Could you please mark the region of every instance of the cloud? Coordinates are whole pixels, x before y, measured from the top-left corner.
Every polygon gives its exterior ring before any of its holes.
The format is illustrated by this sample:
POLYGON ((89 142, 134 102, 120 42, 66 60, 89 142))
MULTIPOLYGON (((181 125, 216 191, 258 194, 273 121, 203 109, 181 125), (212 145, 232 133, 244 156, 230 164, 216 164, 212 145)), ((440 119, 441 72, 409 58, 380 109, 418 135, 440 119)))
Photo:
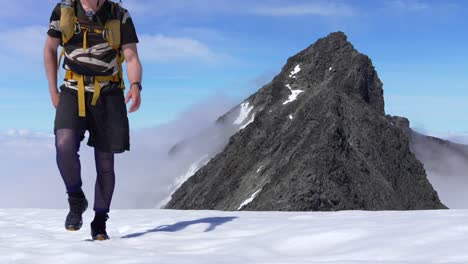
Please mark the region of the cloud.
POLYGON ((237 13, 237 10, 241 10, 241 6, 245 5, 236 1, 226 0, 204 0, 200 1, 184 0, 171 1, 159 0, 126 0, 123 5, 127 9, 133 14, 144 20, 144 17, 140 16, 151 14, 151 18, 166 16, 177 16, 181 14, 204 14, 237 13))
POLYGON ((37 24, 41 24, 45 26, 48 24, 48 20, 50 16, 55 5, 61 1, 57 0, 42 0, 39 2, 36 0, 24 0, 18 1, 4 0, 0 0, 0 6, 2 7, 0 10, 0 23, 3 25, 8 25, 6 28, 10 27, 14 25, 15 27, 24 25, 28 23, 37 24))
POLYGON ((18 57, 36 60, 42 60, 43 49, 46 37, 47 27, 41 26, 33 25, 20 28, 10 28, 6 30, 0 31, 0 41, 2 44, 0 47, 0 55, 6 57, 12 57, 14 56, 16 60, 18 57))
POLYGON ((429 9, 429 5, 426 3, 416 0, 392 0, 394 1, 390 1, 386 2, 386 6, 393 9, 401 11, 414 12, 421 11, 429 9))
MULTIPOLYGON (((212 63, 218 60, 229 58, 229 56, 224 54, 218 53, 214 51, 205 44, 198 40, 184 37, 171 37, 159 34, 157 35, 142 34, 140 37, 139 51, 142 58, 149 61, 156 62, 167 62, 192 60, 201 61, 207 63, 212 63)), ((0 48, 0 57, 7 58, 11 58, 11 60, 33 60, 37 61, 42 60, 43 54, 43 50, 46 37, 47 27, 34 25, 20 28, 16 28, 0 31, 0 41, 2 45, 0 48)))
MULTIPOLYGON (((147 61, 154 62, 164 62, 197 61, 205 63, 214 63, 220 60, 226 60, 231 59, 229 55, 215 52, 207 45, 198 40, 185 37, 171 37, 160 34, 156 35, 142 34, 140 37, 139 50, 141 58, 147 61)), ((0 31, 0 42, 3 43, 0 49, 0 58, 3 58, 12 63, 27 65, 31 60, 36 61, 42 61, 44 45, 46 38, 47 27, 33 25, 20 28, 16 28, 0 31)))
POLYGON ((140 36, 139 52, 142 59, 153 62, 158 62, 191 61, 201 61, 207 63, 213 63, 219 60, 228 58, 229 56, 215 52, 202 42, 194 39, 181 37, 169 37, 161 34, 153 35, 144 34, 140 36))
POLYGON ((138 0, 128 1, 124 4, 131 12, 139 15, 150 13, 155 16, 161 16, 181 14, 211 14, 215 15, 224 14, 243 14, 267 16, 300 16, 307 15, 330 16, 350 16, 356 12, 351 7, 345 4, 331 1, 316 1, 312 3, 309 1, 295 1, 296 4, 284 4, 285 1, 266 0, 254 1, 209 0, 200 1, 178 0, 180 1, 138 0))
MULTIPOLYGON (((153 208, 159 204, 173 192, 178 179, 187 173, 192 163, 199 160, 201 156, 219 151, 219 145, 213 144, 214 138, 207 138, 204 143, 191 146, 184 145, 184 150, 178 155, 169 156, 168 152, 174 145, 184 139, 191 138, 214 125, 214 121, 236 104, 232 98, 222 94, 215 94, 209 98, 194 105, 182 113, 173 121, 156 127, 131 132, 131 143, 132 151, 116 156, 116 186, 112 208, 153 208)), ((0 192, 3 196, 0 200, 0 208, 67 208, 66 197, 64 184, 56 167, 55 158, 54 136, 50 133, 39 133, 26 130, 10 130, 0 134, 0 166, 2 170, 0 177, 0 192)), ((93 199, 95 175, 93 148, 86 147, 86 140, 82 142, 80 151, 82 170, 83 188, 91 203, 93 199)))
POLYGON ((451 141, 456 143, 463 144, 468 146, 468 132, 463 133, 447 132, 449 133, 438 134, 434 134, 435 137, 437 137, 451 141))
POLYGON ((23 82, 18 82, 18 77, 21 76, 21 81, 27 81, 25 80, 36 82, 44 79, 43 53, 47 29, 45 26, 32 25, 21 27, 17 27, 11 26, 11 23, 7 23, 8 26, 0 29, 0 56, 1 63, 0 70, 3 74, 9 76, 11 80, 16 80, 14 85, 19 85, 23 82))
POLYGON ((253 14, 269 16, 305 16, 310 15, 315 16, 352 16, 356 13, 351 7, 343 4, 334 3, 330 2, 321 2, 317 3, 312 3, 296 5, 272 5, 258 6, 253 8, 251 12, 253 14))
MULTIPOLYGON (((451 209, 464 209, 468 208, 468 194, 466 190, 468 187, 468 145, 465 147, 442 143, 436 140, 430 140, 413 134, 412 145, 412 150, 420 161, 424 164, 427 176, 434 188, 438 193, 441 201, 451 209)), ((446 139, 455 142, 468 144, 468 134, 460 133, 449 133, 451 134, 438 135, 438 137, 446 139)))

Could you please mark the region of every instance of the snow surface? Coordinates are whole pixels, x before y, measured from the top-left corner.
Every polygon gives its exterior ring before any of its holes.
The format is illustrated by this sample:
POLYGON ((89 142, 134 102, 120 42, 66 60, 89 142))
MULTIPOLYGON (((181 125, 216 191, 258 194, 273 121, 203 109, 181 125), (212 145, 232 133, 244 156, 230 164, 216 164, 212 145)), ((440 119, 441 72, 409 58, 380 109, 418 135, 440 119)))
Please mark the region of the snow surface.
POLYGON ((291 71, 289 77, 292 78, 296 78, 296 76, 301 70, 300 65, 296 65, 293 71, 291 71))
POLYGON ((238 117, 237 118, 233 123, 233 124, 238 125, 242 124, 247 118, 248 118, 249 114, 253 108, 253 106, 250 106, 249 108, 249 102, 245 102, 241 104, 240 108, 240 112, 238 117))
POLYGON ((152 210, 134 210, 112 211, 108 223, 108 230, 111 240, 100 242, 89 242, 89 222, 93 214, 88 210, 84 216, 85 223, 82 230, 75 232, 66 231, 63 226, 66 210, 14 209, 2 209, 0 213, 0 263, 26 263, 30 264, 57 263, 110 263, 114 264, 129 263, 175 263, 179 264, 220 263, 254 263, 283 264, 309 263, 336 264, 366 264, 383 263, 387 264, 468 263, 468 210, 412 211, 403 212, 395 211, 370 212, 358 211, 326 212, 243 212, 152 210))
POLYGON ((242 209, 245 206, 254 200, 257 195, 262 189, 260 189, 255 192, 238 207, 238 210, 242 209))
POLYGON ((291 91, 291 95, 289 96, 288 100, 283 103, 283 105, 285 105, 296 100, 298 95, 304 91, 302 90, 293 90, 290 85, 291 84, 287 84, 286 87, 291 91))

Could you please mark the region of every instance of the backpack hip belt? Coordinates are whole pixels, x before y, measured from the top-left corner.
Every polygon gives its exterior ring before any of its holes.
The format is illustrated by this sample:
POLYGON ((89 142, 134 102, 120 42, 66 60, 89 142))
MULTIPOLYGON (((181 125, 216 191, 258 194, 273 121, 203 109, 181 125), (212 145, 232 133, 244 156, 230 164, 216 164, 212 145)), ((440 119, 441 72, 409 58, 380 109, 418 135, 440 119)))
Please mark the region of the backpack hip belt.
POLYGON ((78 82, 78 112, 80 117, 86 117, 85 96, 85 80, 89 78, 94 79, 94 91, 92 101, 90 105, 95 106, 100 95, 101 89, 100 82, 110 81, 111 82, 121 82, 120 75, 118 74, 111 76, 88 76, 77 74, 71 71, 66 71, 65 79, 70 80, 74 80, 78 82))

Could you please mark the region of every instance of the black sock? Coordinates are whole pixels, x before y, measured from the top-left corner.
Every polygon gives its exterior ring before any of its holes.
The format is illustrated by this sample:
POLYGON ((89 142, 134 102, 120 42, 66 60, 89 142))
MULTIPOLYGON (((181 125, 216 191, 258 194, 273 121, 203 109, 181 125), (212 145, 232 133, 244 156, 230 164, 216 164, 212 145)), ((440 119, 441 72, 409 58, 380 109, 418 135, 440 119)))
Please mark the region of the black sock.
POLYGON ((67 193, 69 197, 80 198, 85 198, 84 191, 83 193, 82 189, 77 190, 79 191, 73 192, 67 192, 67 193))

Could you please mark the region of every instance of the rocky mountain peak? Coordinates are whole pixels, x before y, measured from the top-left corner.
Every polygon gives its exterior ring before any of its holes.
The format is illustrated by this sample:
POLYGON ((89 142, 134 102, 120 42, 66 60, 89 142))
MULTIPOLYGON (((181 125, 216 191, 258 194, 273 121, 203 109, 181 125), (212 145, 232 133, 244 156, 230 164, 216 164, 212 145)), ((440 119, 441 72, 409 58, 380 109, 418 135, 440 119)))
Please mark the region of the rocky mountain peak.
POLYGON ((343 32, 336 32, 329 35, 288 59, 281 72, 270 82, 235 108, 219 118, 217 124, 226 131, 234 131, 224 148, 183 184, 173 195, 166 208, 183 209, 256 210, 344 210, 357 209, 372 210, 445 208, 427 179, 423 166, 410 150, 409 137, 384 114, 383 86, 369 58, 356 50, 343 32))
POLYGON ((310 92, 320 92, 321 89, 329 89, 334 90, 338 93, 344 92, 349 96, 359 98, 372 107, 381 115, 385 115, 384 110, 384 103, 382 83, 378 77, 370 59, 365 55, 358 52, 351 43, 347 40, 347 36, 342 32, 336 32, 330 34, 326 37, 319 39, 318 41, 289 59, 278 76, 284 85, 289 85, 293 87, 299 87, 304 90, 313 90, 310 92))

